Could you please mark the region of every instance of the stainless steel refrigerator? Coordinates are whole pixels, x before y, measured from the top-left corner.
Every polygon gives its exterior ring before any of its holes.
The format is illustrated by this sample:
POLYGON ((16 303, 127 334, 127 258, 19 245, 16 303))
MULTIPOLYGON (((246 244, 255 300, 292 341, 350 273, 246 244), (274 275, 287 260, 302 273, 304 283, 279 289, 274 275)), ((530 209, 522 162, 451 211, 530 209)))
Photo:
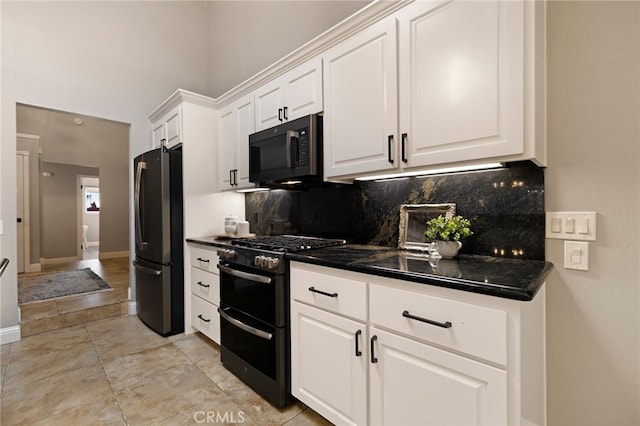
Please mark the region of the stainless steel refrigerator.
POLYGON ((134 189, 135 243, 136 254, 134 262, 136 287, 136 305, 138 317, 151 329, 164 336, 173 335, 184 331, 183 227, 182 154, 181 145, 174 149, 158 148, 142 154, 134 159, 134 189))

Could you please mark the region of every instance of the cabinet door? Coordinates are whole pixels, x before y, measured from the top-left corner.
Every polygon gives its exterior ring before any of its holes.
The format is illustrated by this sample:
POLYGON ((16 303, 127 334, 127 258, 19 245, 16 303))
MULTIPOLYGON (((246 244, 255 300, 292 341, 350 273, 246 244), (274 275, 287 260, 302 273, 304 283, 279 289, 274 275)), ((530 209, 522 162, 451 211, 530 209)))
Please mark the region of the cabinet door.
POLYGON ((277 125, 283 122, 283 113, 282 109, 284 102, 284 89, 280 78, 268 83, 256 90, 255 95, 255 128, 257 132, 277 125))
POLYGON ((284 108, 287 108, 283 113, 285 120, 292 120, 307 115, 321 112, 323 107, 322 80, 322 62, 319 56, 297 67, 283 76, 282 84, 284 88, 285 97, 284 108))
POLYGON ((166 129, 167 147, 171 147, 179 143, 182 143, 182 135, 181 110, 179 106, 167 116, 166 120, 166 129))
POLYGON ((234 189, 232 175, 235 168, 236 123, 237 116, 235 108, 231 105, 220 112, 219 141, 218 155, 219 163, 219 183, 221 191, 234 189))
POLYGON ((523 117, 523 64, 524 56, 523 33, 523 2, 485 1, 425 1, 412 4, 398 11, 399 32, 400 134, 406 134, 406 166, 410 167, 503 156, 522 153, 524 148, 523 117))
POLYGON ((236 165, 236 189, 244 188, 254 186, 249 180, 249 135, 253 133, 255 128, 254 107, 254 101, 253 94, 243 98, 236 102, 236 165))
POLYGON ((397 148, 397 82, 396 21, 392 18, 388 18, 369 27, 327 51, 323 56, 324 94, 324 161, 325 177, 329 177, 394 169, 398 167, 397 148))
POLYGON ((367 385, 366 379, 367 353, 364 347, 366 343, 366 328, 364 324, 322 311, 297 302, 291 302, 291 368, 292 394, 334 424, 355 425, 367 425, 366 405, 367 385), (356 355, 356 347, 360 352, 356 355))
POLYGON ((505 371, 393 334, 371 327, 370 334, 374 340, 372 356, 378 360, 371 364, 370 377, 371 424, 382 425, 393 424, 434 426, 451 425, 507 425, 507 376, 505 371))
POLYGON ((162 119, 162 121, 152 124, 152 140, 153 148, 157 148, 162 146, 164 138, 166 140, 166 130, 165 123, 162 119))
POLYGON ((238 189, 254 185, 249 180, 249 135, 254 132, 254 112, 253 93, 236 101, 221 110, 219 132, 220 139, 219 146, 219 180, 221 190, 238 189))

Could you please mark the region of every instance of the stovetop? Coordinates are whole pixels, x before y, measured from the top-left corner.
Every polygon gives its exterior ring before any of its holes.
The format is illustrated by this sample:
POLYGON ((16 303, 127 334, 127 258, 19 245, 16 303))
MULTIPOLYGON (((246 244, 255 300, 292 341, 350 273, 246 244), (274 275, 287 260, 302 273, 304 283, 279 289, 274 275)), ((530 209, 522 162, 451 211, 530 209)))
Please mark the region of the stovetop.
POLYGON ((274 236, 263 236, 248 238, 237 239, 231 242, 232 245, 279 252, 295 252, 312 249, 341 245, 346 244, 346 241, 341 239, 331 239, 292 235, 276 235, 274 236))

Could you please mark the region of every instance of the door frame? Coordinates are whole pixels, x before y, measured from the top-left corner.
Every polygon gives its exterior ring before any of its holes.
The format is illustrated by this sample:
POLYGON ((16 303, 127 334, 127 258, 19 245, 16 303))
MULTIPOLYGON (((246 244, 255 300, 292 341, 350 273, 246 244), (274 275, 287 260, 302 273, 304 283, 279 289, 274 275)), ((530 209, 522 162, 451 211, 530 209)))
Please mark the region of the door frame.
MULTIPOLYGON (((22 156, 22 199, 21 201, 23 210, 22 214, 23 236, 23 248, 22 253, 17 253, 19 259, 21 254, 23 258, 23 268, 25 273, 31 270, 30 266, 31 262, 30 255, 30 186, 29 173, 30 169, 29 165, 30 157, 30 152, 28 151, 16 150, 16 159, 22 156)), ((20 272, 20 261, 18 260, 17 270, 20 272)), ((16 192, 20 195, 20 191, 16 192)), ((15 227, 18 227, 17 222, 15 227)), ((16 219, 17 217, 17 210, 16 212, 16 219)), ((16 170, 16 176, 18 173, 16 170)))

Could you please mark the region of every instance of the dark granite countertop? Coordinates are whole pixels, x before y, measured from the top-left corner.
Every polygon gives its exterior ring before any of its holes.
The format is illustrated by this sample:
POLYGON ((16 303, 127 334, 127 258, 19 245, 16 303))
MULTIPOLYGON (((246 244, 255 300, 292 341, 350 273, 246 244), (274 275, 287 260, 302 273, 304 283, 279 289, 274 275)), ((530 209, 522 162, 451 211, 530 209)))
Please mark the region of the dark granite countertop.
POLYGON ((186 241, 190 243, 194 243, 214 247, 223 247, 231 244, 231 238, 223 238, 219 239, 212 236, 206 236, 202 237, 186 238, 186 241))
POLYGON ((398 279, 511 299, 526 301, 532 300, 540 288, 553 265, 548 262, 543 261, 512 259, 486 256, 462 255, 452 261, 443 259, 432 265, 427 258, 419 253, 385 247, 362 245, 346 245, 286 254, 290 260, 398 279))
MULTIPOLYGON (((528 301, 533 299, 553 266, 550 262, 470 255, 461 255, 453 260, 442 259, 432 265, 424 254, 387 247, 364 245, 345 245, 291 253, 286 254, 288 259, 296 261, 409 281, 517 300, 528 301)), ((220 240, 208 235, 207 237, 187 238, 187 242, 216 247, 221 247, 230 244, 230 240, 220 240)))

